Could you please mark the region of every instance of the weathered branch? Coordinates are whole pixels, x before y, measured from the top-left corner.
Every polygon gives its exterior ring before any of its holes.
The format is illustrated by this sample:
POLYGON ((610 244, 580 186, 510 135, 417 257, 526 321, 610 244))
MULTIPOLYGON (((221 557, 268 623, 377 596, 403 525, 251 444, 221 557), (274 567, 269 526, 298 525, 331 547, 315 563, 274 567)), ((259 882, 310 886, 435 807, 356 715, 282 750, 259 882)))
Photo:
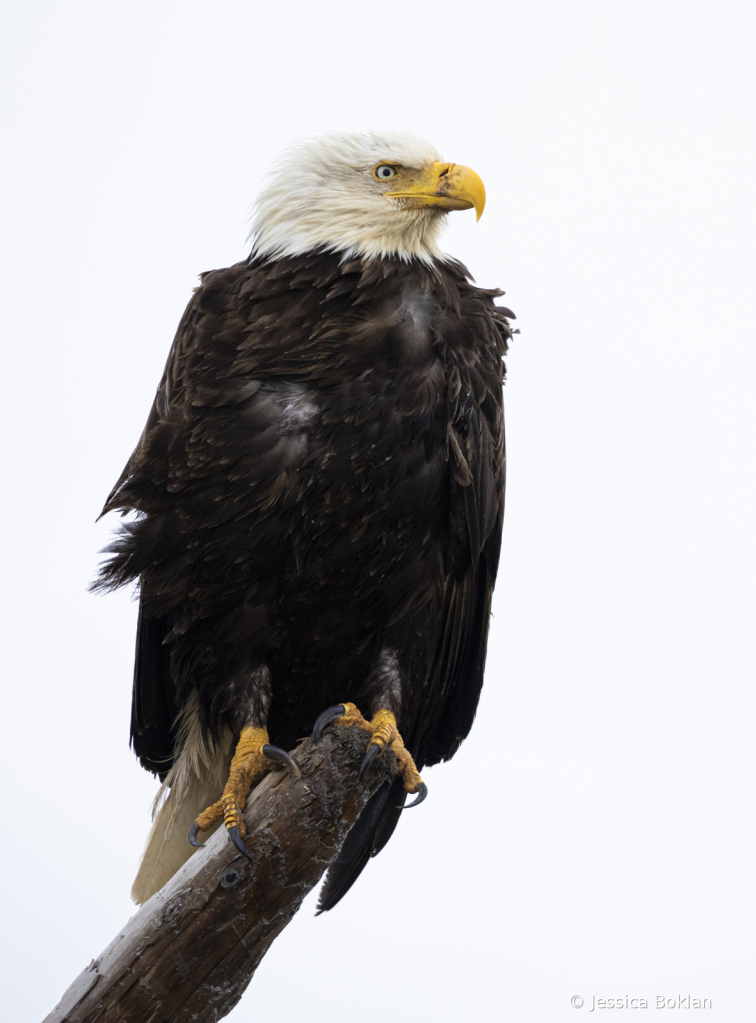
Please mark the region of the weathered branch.
POLYGON ((239 855, 220 828, 163 889, 141 908, 105 951, 82 972, 43 1023, 173 1023, 179 1021, 216 1023, 236 1005, 268 948, 293 917, 303 900, 338 853, 345 836, 372 793, 395 771, 395 758, 388 750, 372 767, 363 787, 356 782, 369 737, 359 728, 330 727, 317 747, 307 739, 294 754, 304 776, 299 782, 286 770, 273 770, 248 798, 245 815, 253 864, 239 855))

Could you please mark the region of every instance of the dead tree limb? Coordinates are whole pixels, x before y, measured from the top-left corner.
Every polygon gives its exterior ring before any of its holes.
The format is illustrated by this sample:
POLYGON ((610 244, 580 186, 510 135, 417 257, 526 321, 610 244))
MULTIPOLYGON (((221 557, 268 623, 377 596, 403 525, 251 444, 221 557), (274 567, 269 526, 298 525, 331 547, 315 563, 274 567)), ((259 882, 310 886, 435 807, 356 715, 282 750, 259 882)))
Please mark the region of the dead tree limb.
POLYGON ((269 946, 295 914, 306 894, 313 888, 337 854, 348 831, 372 793, 396 771, 395 758, 388 750, 372 767, 363 787, 356 778, 370 736, 359 728, 330 727, 317 747, 307 739, 294 754, 304 776, 298 781, 286 770, 273 770, 249 797, 244 815, 249 837, 246 844, 255 862, 244 860, 230 843, 221 827, 169 882, 139 910, 106 950, 81 973, 43 1023, 179 1023, 217 1023, 237 1004, 269 946))

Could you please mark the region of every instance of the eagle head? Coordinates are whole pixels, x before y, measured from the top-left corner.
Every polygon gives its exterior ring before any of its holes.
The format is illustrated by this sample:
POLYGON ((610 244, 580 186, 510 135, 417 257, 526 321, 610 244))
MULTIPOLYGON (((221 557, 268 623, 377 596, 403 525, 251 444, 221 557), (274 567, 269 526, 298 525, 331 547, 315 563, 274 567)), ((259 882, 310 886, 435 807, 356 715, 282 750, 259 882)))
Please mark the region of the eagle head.
POLYGON ((330 133, 303 141, 285 153, 272 170, 254 206, 251 233, 254 255, 271 257, 300 254, 311 251, 331 251, 350 256, 395 256, 409 261, 414 258, 427 262, 443 257, 437 243, 448 211, 474 208, 479 220, 485 204, 485 189, 479 176, 468 167, 442 161, 435 147, 409 133, 397 132, 330 133))

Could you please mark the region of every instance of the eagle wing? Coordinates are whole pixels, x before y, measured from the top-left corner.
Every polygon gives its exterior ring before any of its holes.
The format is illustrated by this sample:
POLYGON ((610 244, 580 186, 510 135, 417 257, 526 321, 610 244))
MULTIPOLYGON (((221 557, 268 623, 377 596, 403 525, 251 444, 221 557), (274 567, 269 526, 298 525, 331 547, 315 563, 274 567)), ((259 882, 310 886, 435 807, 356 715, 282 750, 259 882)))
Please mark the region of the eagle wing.
MULTIPOLYGON (((492 595, 499 562, 504 510, 505 476, 505 444, 503 402, 504 356, 511 333, 507 317, 515 318, 511 310, 500 308, 482 322, 477 321, 465 360, 465 346, 447 349, 451 355, 461 356, 460 363, 446 368, 449 382, 448 427, 448 457, 450 464, 450 541, 445 560, 445 582, 432 665, 413 733, 407 744, 419 768, 450 759, 471 729, 482 688, 488 636, 492 595)), ((330 910, 344 897, 368 862, 385 847, 397 826, 406 796, 401 778, 385 784, 374 794, 350 832, 335 862, 330 866, 318 903, 318 912, 330 910)))
POLYGON ((487 330, 478 322, 475 358, 464 356, 470 351, 462 343, 449 348, 450 357, 457 359, 449 373, 448 449, 451 472, 450 540, 436 646, 415 743, 418 762, 428 766, 451 758, 471 729, 482 688, 493 590, 499 564, 504 510, 505 478, 505 442, 502 386, 504 373, 503 357, 511 334, 506 317, 512 311, 501 309, 488 319, 487 330))
MULTIPOLYGON (((188 466, 185 452, 175 448, 188 434, 187 411, 199 420, 206 409, 218 412, 238 406, 258 390, 261 381, 230 372, 230 364, 236 352, 236 346, 222 343, 238 336, 247 324, 233 322, 233 305, 227 296, 237 294, 245 279, 239 266, 203 275, 203 284, 196 289, 180 321, 145 427, 138 443, 106 501, 101 516, 115 510, 154 513, 154 556, 168 538, 165 534, 172 525, 173 492, 183 485, 187 491, 207 483, 207 465, 188 466)), ((131 744, 143 767, 164 780, 173 764, 177 737, 177 721, 182 702, 166 643, 172 628, 168 615, 155 612, 148 588, 141 587, 132 697, 131 744)), ((145 566, 137 562, 128 542, 130 527, 128 523, 105 552, 116 555, 102 567, 95 589, 113 589, 139 577, 145 566)))

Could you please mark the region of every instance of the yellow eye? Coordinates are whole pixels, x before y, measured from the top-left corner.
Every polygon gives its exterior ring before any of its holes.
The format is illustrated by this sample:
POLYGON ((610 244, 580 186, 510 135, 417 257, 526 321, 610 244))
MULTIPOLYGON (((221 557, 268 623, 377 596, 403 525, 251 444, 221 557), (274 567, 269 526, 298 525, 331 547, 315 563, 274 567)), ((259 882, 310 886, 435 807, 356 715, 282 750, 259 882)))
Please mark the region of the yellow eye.
POLYGON ((388 180, 396 176, 397 172, 394 167, 386 164, 380 164, 374 169, 373 173, 376 178, 380 180, 388 180))

